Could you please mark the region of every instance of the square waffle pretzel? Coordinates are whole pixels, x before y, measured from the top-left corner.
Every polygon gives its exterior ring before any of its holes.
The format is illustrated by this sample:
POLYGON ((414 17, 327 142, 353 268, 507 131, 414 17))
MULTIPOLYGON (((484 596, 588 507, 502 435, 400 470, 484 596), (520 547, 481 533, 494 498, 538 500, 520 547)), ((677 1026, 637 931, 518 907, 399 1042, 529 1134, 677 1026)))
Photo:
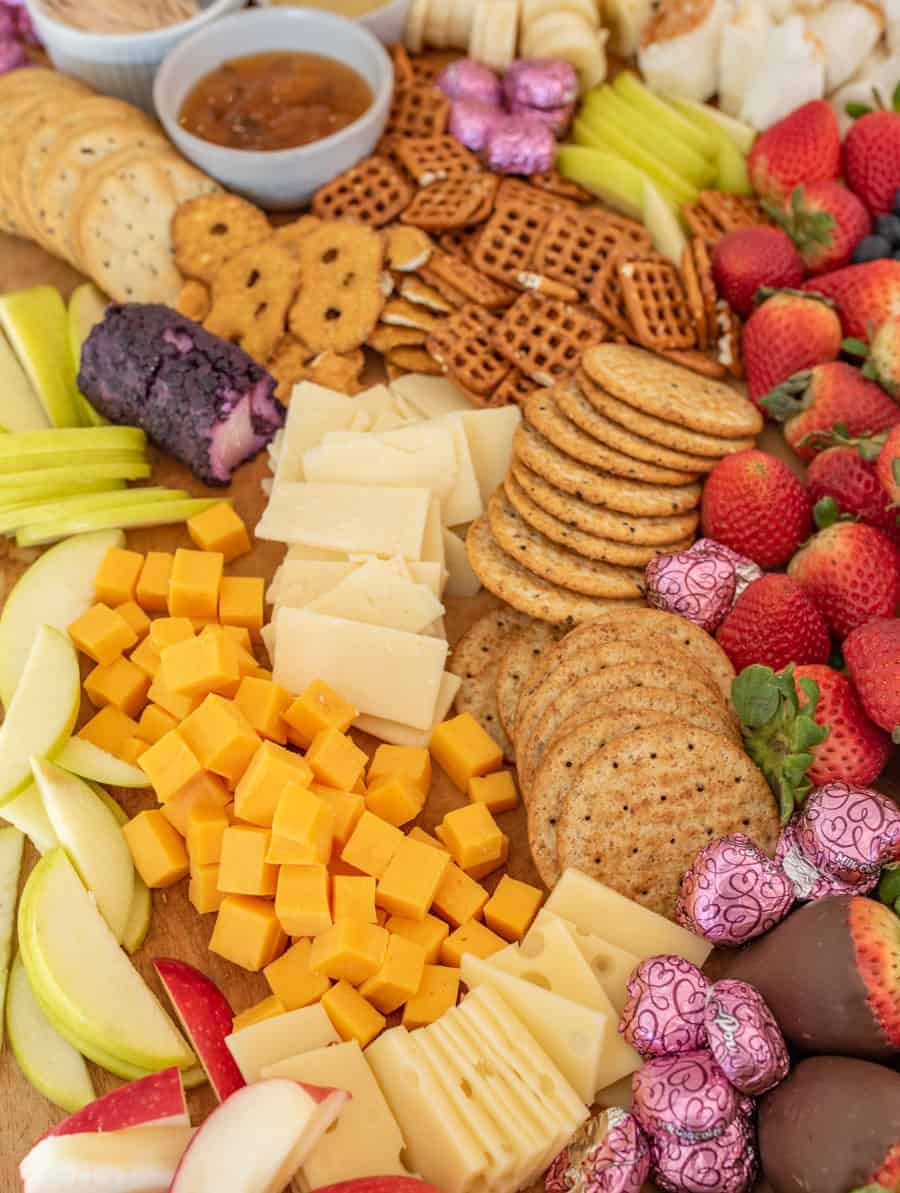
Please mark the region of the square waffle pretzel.
POLYGON ((617 270, 624 304, 636 340, 644 347, 657 351, 694 348, 697 342, 696 328, 686 297, 680 273, 672 262, 661 258, 619 262, 617 270))
POLYGON ((570 286, 585 296, 589 293, 597 270, 611 254, 619 252, 646 252, 652 244, 645 229, 634 221, 610 213, 588 212, 571 213, 567 211, 555 215, 549 222, 534 253, 534 267, 537 272, 570 286))
POLYGON ((717 328, 716 309, 717 295, 709 250, 705 241, 701 238, 693 238, 690 244, 691 255, 702 297, 706 320, 707 338, 710 344, 715 342, 717 328))
POLYGON ((472 255, 472 263, 490 277, 512 286, 520 286, 520 275, 532 271, 532 261, 535 248, 552 216, 549 210, 516 200, 510 200, 496 207, 493 215, 482 231, 472 255))
POLYGON ((485 309, 474 304, 468 304, 443 322, 427 341, 427 350, 449 375, 471 394, 479 396, 483 401, 495 391, 510 371, 510 363, 496 350, 492 338, 499 324, 498 318, 485 309))
POLYGON ((396 147, 396 154, 406 170, 421 188, 436 182, 460 175, 469 175, 482 172, 482 166, 477 157, 452 136, 444 135, 432 137, 403 137, 396 147))
POLYGON ((724 230, 715 217, 704 207, 699 202, 683 205, 681 209, 681 213, 688 228, 694 238, 702 239, 712 249, 724 235, 724 230))
POLYGON ((694 203, 686 205, 681 209, 684 219, 693 235, 702 238, 709 247, 714 247, 725 234, 738 228, 767 223, 764 212, 758 201, 751 197, 734 195, 712 190, 704 190, 694 203))
POLYGON ((404 86, 414 81, 412 62, 406 48, 402 44, 398 43, 391 46, 389 50, 393 65, 395 86, 404 86))
POLYGON ((482 234, 483 228, 465 228, 449 231, 441 235, 438 240, 441 249, 446 253, 468 260, 473 255, 482 234))
POLYGON ((528 293, 522 295, 499 323, 494 332, 493 341, 497 349, 524 374, 540 385, 547 386, 574 372, 584 351, 608 338, 606 325, 569 304, 528 293))
POLYGON ((401 222, 432 232, 441 232, 467 226, 477 220, 480 212, 488 204, 493 205, 499 182, 495 175, 483 173, 476 175, 464 175, 454 176, 420 189, 402 213, 401 222))
POLYGON ((615 331, 629 337, 634 335, 625 306, 617 268, 628 258, 619 253, 612 253, 597 271, 588 294, 588 304, 615 331))
POLYGON ((590 202, 593 197, 590 192, 573 182, 565 178, 554 169, 546 172, 535 174, 528 177, 528 181, 530 185, 539 189, 581 204, 590 202))
POLYGON ((413 76, 418 82, 433 83, 446 67, 465 56, 460 51, 450 50, 448 51, 428 51, 415 55, 411 60, 411 67, 413 76))
POLYGON ((496 201, 496 206, 500 207, 513 202, 547 210, 551 215, 564 211, 578 213, 579 209, 577 202, 563 198, 534 186, 523 180, 505 176, 501 182, 496 201))
MULTIPOLYGON (((681 262, 681 275, 685 296, 695 329, 697 347, 703 352, 707 349, 709 342, 708 323, 704 297, 695 260, 690 243, 684 246, 681 262)), ((703 243, 699 238, 695 238, 699 243, 703 243)))
POLYGON ((413 197, 413 188, 390 162, 383 158, 373 156, 364 160, 317 191, 312 204, 314 214, 325 221, 351 218, 374 227, 380 227, 394 220, 409 204, 413 197))
POLYGON ((513 367, 494 393, 493 397, 495 405, 507 405, 511 404, 522 405, 527 399, 539 386, 517 368, 513 367))
POLYGON ((461 294, 470 302, 490 310, 503 309, 510 306, 517 298, 519 292, 486 276, 478 269, 460 257, 447 255, 436 251, 430 258, 427 267, 420 271, 420 276, 430 284, 434 285, 447 297, 447 291, 444 287, 461 294))
POLYGON ((413 137, 430 137, 442 135, 446 130, 451 102, 438 88, 427 82, 417 82, 396 88, 385 131, 413 137))

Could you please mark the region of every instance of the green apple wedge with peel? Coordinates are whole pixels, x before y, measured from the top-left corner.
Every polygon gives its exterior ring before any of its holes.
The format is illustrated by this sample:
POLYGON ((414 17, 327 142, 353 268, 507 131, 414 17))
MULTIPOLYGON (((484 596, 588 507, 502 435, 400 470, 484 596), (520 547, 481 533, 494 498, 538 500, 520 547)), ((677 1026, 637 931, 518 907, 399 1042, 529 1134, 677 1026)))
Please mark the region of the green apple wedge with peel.
POLYGON ((701 126, 690 121, 676 109, 645 86, 632 71, 621 71, 616 77, 612 85, 617 94, 632 107, 651 119, 661 135, 670 135, 678 137, 691 146, 699 153, 711 161, 715 159, 716 149, 716 139, 701 126))
POLYGON ((32 288, 0 295, 0 323, 51 424, 56 427, 80 426, 81 418, 76 402, 75 372, 68 336, 68 318, 65 306, 59 292, 50 285, 39 285, 32 288))
POLYGON ((54 761, 57 766, 85 780, 121 788, 145 788, 150 786, 150 780, 142 769, 113 755, 81 737, 72 736, 55 756, 54 761))
POLYGON ((145 528, 182 522, 220 502, 220 498, 202 498, 186 499, 177 498, 139 505, 121 505, 56 521, 37 523, 23 528, 17 532, 16 539, 18 545, 22 547, 43 545, 67 536, 107 528, 145 528))
POLYGON ((11 968, 6 1007, 6 1027, 11 1050, 23 1075, 35 1089, 55 1105, 71 1113, 90 1103, 96 1097, 84 1059, 78 1050, 62 1037, 49 1022, 34 997, 21 958, 17 955, 11 968))
POLYGON ((2 816, 8 823, 23 832, 38 853, 42 854, 59 844, 45 810, 37 786, 32 782, 19 794, 3 806, 2 816))
POLYGON ((0 617, 0 701, 8 709, 25 666, 33 640, 40 626, 47 625, 63 631, 94 603, 94 577, 105 555, 111 548, 124 546, 125 537, 119 530, 105 530, 68 539, 47 551, 24 573, 9 593, 0 617))
POLYGON ((613 153, 593 148, 567 144, 560 147, 557 154, 557 168, 563 176, 579 184, 616 210, 639 221, 642 215, 643 173, 613 153))
POLYGON ((137 453, 122 454, 114 460, 89 460, 77 465, 16 471, 5 473, 0 470, 0 502, 6 493, 22 494, 39 490, 41 486, 54 486, 58 489, 65 489, 71 485, 73 490, 85 482, 105 480, 109 481, 147 479, 151 474, 151 467, 147 459, 137 453))
POLYGON ((124 479, 94 480, 70 479, 61 483, 56 472, 50 475, 34 472, 20 474, 9 483, 5 477, 0 477, 0 508, 32 502, 56 499, 68 496, 120 491, 127 487, 124 479))
POLYGON ((658 190, 648 178, 644 180, 644 197, 643 222, 651 237, 655 248, 659 253, 680 266, 687 243, 685 236, 677 218, 658 190))
POLYGON ((18 919, 20 949, 32 988, 42 1006, 52 1008, 53 1019, 77 1039, 129 1064, 150 1071, 172 1066, 187 1070, 197 1062, 190 1048, 116 941, 62 848, 45 853, 29 876, 20 901, 18 919))
POLYGON ((4 1003, 12 957, 14 932, 16 921, 16 902, 24 848, 24 835, 14 827, 0 828, 0 1049, 3 1041, 4 1003))
POLYGON ((730 138, 742 153, 749 154, 758 132, 750 126, 729 116, 716 108, 684 97, 667 96, 668 101, 683 115, 705 131, 718 139, 724 135, 730 138))
POLYGON ((592 144, 616 153, 649 176, 680 204, 693 203, 699 195, 699 189, 682 178, 637 142, 617 124, 593 111, 588 111, 577 117, 572 128, 575 142, 592 144))
POLYGON ((143 452, 146 447, 146 435, 141 428, 122 426, 89 427, 42 430, 10 434, 0 439, 0 458, 11 457, 21 454, 46 454, 48 458, 65 452, 86 453, 99 451, 132 452, 143 452))
POLYGON ((0 426, 10 432, 32 431, 47 428, 49 423, 45 410, 4 333, 0 330, 0 426))
POLYGON ((82 452, 75 448, 71 448, 51 454, 43 452, 20 452, 13 456, 0 456, 0 475, 17 474, 26 474, 33 471, 39 471, 43 474, 51 475, 55 472, 78 466, 110 465, 131 466, 144 463, 147 459, 143 450, 133 451, 108 450, 88 452, 82 452))
POLYGON ((744 195, 753 195, 753 190, 749 177, 745 156, 729 138, 723 138, 718 147, 718 168, 716 186, 722 192, 744 195))
POLYGON ((75 648, 67 635, 48 625, 41 625, 33 637, 31 650, 0 729, 0 807, 26 787, 32 778, 30 762, 31 757, 52 758, 69 738, 80 707, 81 690, 79 664, 75 648))
POLYGON ((103 319, 109 301, 93 283, 87 282, 75 288, 70 296, 67 312, 67 328, 70 351, 76 376, 80 365, 82 346, 93 327, 103 319))
POLYGON ((10 534, 21 527, 43 522, 62 520, 99 510, 126 505, 138 506, 178 498, 183 499, 191 497, 187 491, 148 486, 129 490, 72 496, 46 501, 28 503, 9 510, 0 504, 0 534, 10 534))
MULTIPOLYGON (((139 874, 135 871, 132 901, 121 944, 131 956, 141 947, 148 933, 152 916, 152 899, 150 890, 139 874)), ((121 827, 131 819, 115 798, 97 782, 87 783, 110 811, 121 827)))

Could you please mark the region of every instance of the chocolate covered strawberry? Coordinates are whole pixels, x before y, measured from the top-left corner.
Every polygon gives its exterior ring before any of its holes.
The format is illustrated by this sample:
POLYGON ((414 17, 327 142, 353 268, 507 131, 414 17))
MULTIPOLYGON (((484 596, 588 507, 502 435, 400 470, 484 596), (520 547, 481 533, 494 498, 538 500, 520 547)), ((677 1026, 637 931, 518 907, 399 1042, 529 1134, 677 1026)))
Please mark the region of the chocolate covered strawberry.
POLYGON ((747 159, 749 177, 756 193, 767 199, 783 200, 799 185, 835 179, 840 175, 841 144, 837 119, 831 106, 825 100, 815 100, 801 106, 763 132, 756 140, 747 159))
POLYGON ((712 266, 717 293, 736 311, 745 318, 751 314, 758 291, 763 288, 778 289, 799 287, 804 277, 803 261, 789 236, 781 229, 764 225, 755 225, 730 231, 717 243, 712 256, 712 266))
POLYGON ((801 286, 804 291, 817 293, 829 299, 835 304, 845 336, 868 340, 871 329, 876 328, 894 315, 900 314, 900 260, 880 259, 862 264, 854 265, 809 279, 801 286))
POLYGON ((869 621, 852 632, 843 642, 843 650, 848 667, 867 715, 879 726, 893 735, 894 741, 900 744, 900 619, 889 617, 869 621))
MULTIPOLYGON (((807 770, 808 779, 817 787, 835 780, 865 786, 873 782, 882 771, 892 751, 890 736, 867 716, 854 685, 847 676, 824 664, 803 664, 794 669, 794 680, 810 679, 817 685, 819 696, 813 715, 816 724, 828 728, 828 733, 822 742, 810 747, 814 760, 807 770)), ((800 710, 809 706, 802 686, 797 682, 800 710)))
POLYGON ((864 115, 855 121, 847 133, 843 146, 842 171, 848 185, 874 216, 892 211, 895 193, 900 187, 900 114, 890 111, 876 111, 864 115))
POLYGON ((742 340, 742 355, 749 396, 756 405, 777 386, 796 375, 824 362, 835 361, 841 350, 842 333, 840 321, 832 305, 813 296, 794 291, 777 291, 755 308, 744 326, 742 340))
POLYGON ((789 564, 788 573, 803 589, 821 612, 832 632, 842 640, 855 629, 873 618, 893 616, 900 597, 900 556, 894 543, 883 532, 863 523, 839 521, 820 530, 798 551, 789 564))
POLYGON ((871 217, 867 209, 857 196, 840 182, 829 180, 796 187, 782 207, 771 203, 766 205, 767 212, 791 237, 809 273, 818 274, 839 269, 848 264, 855 247, 870 231, 871 217))
POLYGON ((830 651, 830 636, 823 616, 799 585, 789 577, 779 573, 771 573, 763 576, 748 585, 717 629, 716 638, 738 672, 753 664, 760 664, 778 672, 791 663, 819 663, 827 661, 830 651))

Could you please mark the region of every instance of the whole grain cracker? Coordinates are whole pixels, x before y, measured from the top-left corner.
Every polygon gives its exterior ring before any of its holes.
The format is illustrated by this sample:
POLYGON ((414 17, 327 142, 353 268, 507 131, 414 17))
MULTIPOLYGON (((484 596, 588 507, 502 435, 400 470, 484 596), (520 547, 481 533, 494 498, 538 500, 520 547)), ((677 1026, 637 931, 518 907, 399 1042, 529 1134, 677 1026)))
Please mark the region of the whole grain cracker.
POLYGON ((319 219, 332 221, 350 218, 375 228, 388 224, 403 212, 413 198, 414 190, 397 168, 386 158, 371 156, 337 177, 316 192, 312 202, 312 211, 319 219))
POLYGON ((529 624, 529 619, 523 613, 507 608, 492 611, 478 619, 461 638, 452 653, 447 670, 463 679, 455 700, 455 707, 458 713, 469 712, 491 737, 500 744, 508 761, 514 761, 513 746, 506 734, 499 714, 496 683, 501 658, 512 637, 529 624))
POLYGON ((176 264, 186 277, 212 283, 226 262, 248 247, 270 237, 273 231, 264 213, 246 200, 228 193, 217 193, 197 197, 179 206, 172 219, 172 238, 176 264))
POLYGON ((521 688, 543 650, 552 645, 558 640, 561 629, 546 622, 531 620, 525 627, 512 635, 500 659, 496 680, 496 693, 499 715, 505 731, 510 739, 514 738, 516 709, 521 688))
POLYGON ((325 223, 307 236, 300 246, 299 263, 300 284, 296 299, 290 309, 289 326, 293 334, 316 352, 330 351, 343 354, 360 348, 377 325, 385 302, 381 281, 385 248, 384 237, 371 228, 348 220, 325 223))
POLYGON ((299 284, 299 269, 293 256, 273 238, 247 246, 221 265, 211 285, 212 305, 204 324, 208 331, 238 345, 257 360, 266 361, 271 357, 284 334, 287 316, 299 284))
POLYGON ((494 332, 494 342, 499 351, 514 365, 538 384, 549 386, 573 373, 583 352, 607 337, 606 325, 572 305, 528 291, 520 297, 507 312, 494 332))

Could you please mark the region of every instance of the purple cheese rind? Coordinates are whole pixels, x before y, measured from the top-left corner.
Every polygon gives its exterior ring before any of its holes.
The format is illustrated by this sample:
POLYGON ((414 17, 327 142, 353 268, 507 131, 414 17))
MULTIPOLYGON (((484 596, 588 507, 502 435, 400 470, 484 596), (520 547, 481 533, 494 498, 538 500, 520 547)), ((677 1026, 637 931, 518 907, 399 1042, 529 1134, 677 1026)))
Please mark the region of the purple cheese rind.
POLYGON ((191 469, 197 478, 209 486, 227 486, 236 467, 256 457, 284 423, 285 409, 275 396, 275 379, 240 348, 209 333, 203 327, 164 305, 129 303, 108 306, 102 321, 92 329, 82 348, 78 387, 97 410, 115 424, 142 426, 150 440, 191 469))

